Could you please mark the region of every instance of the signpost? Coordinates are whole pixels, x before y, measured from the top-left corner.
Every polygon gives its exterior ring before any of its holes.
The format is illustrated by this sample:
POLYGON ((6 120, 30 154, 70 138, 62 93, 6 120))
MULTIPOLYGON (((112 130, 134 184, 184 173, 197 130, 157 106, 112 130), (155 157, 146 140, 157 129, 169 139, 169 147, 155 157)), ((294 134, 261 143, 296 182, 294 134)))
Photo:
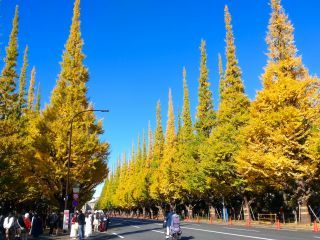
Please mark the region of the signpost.
POLYGON ((64 214, 63 225, 63 230, 68 230, 69 222, 69 210, 64 210, 64 214))
POLYGON ((76 200, 74 200, 72 201, 73 207, 77 207, 79 204, 80 203, 76 200))
POLYGON ((72 203, 73 207, 75 207, 76 208, 79 204, 79 199, 78 201, 79 197, 80 185, 81 184, 77 183, 73 186, 73 199, 72 203))

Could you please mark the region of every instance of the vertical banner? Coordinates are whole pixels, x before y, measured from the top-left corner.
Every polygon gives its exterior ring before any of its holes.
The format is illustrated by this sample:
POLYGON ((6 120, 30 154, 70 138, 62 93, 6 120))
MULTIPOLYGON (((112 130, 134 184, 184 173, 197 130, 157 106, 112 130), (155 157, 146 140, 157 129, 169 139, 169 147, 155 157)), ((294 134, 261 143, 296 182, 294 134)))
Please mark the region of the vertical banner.
POLYGON ((64 210, 64 214, 63 225, 63 230, 68 230, 69 222, 69 210, 64 210))

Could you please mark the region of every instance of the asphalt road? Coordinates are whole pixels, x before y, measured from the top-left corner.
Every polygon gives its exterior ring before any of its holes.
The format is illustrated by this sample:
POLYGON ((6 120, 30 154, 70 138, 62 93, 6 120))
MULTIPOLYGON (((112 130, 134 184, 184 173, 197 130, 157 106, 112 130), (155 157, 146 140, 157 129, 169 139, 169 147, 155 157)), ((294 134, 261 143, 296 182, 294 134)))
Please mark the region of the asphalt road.
MULTIPOLYGON (((263 228, 247 228, 239 226, 230 226, 209 224, 182 223, 182 231, 183 231, 181 240, 242 240, 285 240, 313 240, 320 239, 320 233, 316 233, 304 231, 267 229, 263 228)), ((99 239, 109 239, 148 240, 165 240, 164 230, 161 222, 135 219, 130 219, 112 218, 108 231, 105 233, 97 235, 89 239, 101 240, 99 239)))

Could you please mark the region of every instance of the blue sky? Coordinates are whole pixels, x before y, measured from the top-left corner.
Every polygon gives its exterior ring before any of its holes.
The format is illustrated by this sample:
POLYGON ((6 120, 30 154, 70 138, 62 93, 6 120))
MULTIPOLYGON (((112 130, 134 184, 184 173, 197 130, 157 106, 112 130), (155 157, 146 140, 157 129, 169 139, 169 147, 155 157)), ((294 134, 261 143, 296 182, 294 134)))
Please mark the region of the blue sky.
MULTIPOLYGON (((96 109, 108 108, 111 112, 107 114, 96 114, 104 120, 105 134, 101 137, 111 143, 110 165, 114 164, 118 155, 124 151, 130 151, 131 145, 147 126, 150 119, 153 129, 155 125, 155 111, 156 101, 160 99, 162 106, 163 125, 166 121, 168 88, 172 88, 175 112, 182 108, 182 68, 186 65, 193 117, 197 104, 197 93, 199 70, 199 47, 201 39, 205 39, 207 43, 208 64, 210 81, 214 99, 215 109, 218 105, 218 84, 217 57, 218 53, 224 54, 225 34, 223 13, 224 5, 228 5, 232 16, 238 60, 243 73, 243 78, 248 96, 253 100, 257 90, 261 89, 260 76, 266 63, 266 48, 265 39, 270 12, 269 0, 201 0, 197 1, 187 0, 81 0, 82 35, 85 43, 84 52, 87 56, 85 63, 90 72, 89 90, 88 94, 96 109)), ((15 4, 20 5, 20 27, 19 40, 20 54, 19 58, 21 63, 23 49, 28 43, 30 68, 35 65, 37 69, 37 81, 41 81, 42 107, 49 103, 51 92, 55 85, 60 68, 59 64, 71 21, 73 4, 73 0, 56 0, 52 1, 34 0, 0 0, 0 58, 4 58, 4 49, 8 41, 15 4)), ((283 5, 295 28, 295 39, 299 54, 303 56, 303 62, 312 74, 320 74, 320 13, 320 0, 283 0, 283 5)))

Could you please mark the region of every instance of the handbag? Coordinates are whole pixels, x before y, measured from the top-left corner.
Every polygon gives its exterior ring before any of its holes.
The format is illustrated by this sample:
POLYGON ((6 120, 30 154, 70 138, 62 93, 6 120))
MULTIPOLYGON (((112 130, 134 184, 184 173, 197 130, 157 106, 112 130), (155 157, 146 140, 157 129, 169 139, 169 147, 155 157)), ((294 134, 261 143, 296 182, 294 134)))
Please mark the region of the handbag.
POLYGON ((76 223, 78 222, 74 223, 74 229, 77 231, 79 227, 78 223, 76 223))

